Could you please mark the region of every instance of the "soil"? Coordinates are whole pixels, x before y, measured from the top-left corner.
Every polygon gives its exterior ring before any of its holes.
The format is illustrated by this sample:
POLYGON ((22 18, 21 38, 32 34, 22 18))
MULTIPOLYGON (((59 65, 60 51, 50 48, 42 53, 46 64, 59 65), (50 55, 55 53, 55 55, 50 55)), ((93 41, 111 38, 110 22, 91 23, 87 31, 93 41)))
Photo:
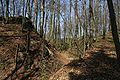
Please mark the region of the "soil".
POLYGON ((76 58, 71 54, 71 50, 69 49, 66 51, 59 51, 52 46, 54 44, 51 44, 45 40, 40 38, 38 34, 39 33, 33 32, 35 31, 31 32, 31 45, 29 53, 26 52, 26 38, 25 35, 27 34, 22 32, 22 28, 20 24, 9 24, 1 25, 0 23, 0 80, 120 80, 120 71, 119 64, 117 61, 117 59, 115 49, 112 38, 111 33, 107 33, 106 38, 104 40, 99 37, 97 41, 91 45, 93 46, 88 50, 87 49, 84 57, 80 59, 76 58))
POLYGON ((68 64, 64 66, 60 69, 53 75, 48 79, 51 80, 120 80, 120 73, 119 62, 118 64, 117 59, 114 45, 112 39, 111 33, 108 33, 106 39, 104 40, 100 38, 99 41, 98 41, 94 43, 92 48, 86 51, 84 58, 80 60, 74 60, 69 63, 68 64))

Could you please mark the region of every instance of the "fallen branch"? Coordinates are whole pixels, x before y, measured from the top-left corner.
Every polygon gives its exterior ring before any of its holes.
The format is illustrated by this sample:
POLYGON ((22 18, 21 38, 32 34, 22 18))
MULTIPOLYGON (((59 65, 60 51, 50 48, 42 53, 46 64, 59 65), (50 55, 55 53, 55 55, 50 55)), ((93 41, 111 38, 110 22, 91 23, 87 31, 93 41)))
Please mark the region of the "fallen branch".
POLYGON ((19 70, 23 65, 26 58, 26 56, 25 56, 23 61, 19 67, 18 68, 17 63, 18 51, 18 44, 17 47, 15 60, 15 68, 10 74, 9 73, 7 77, 2 80, 6 80, 10 77, 14 75, 13 74, 19 70))

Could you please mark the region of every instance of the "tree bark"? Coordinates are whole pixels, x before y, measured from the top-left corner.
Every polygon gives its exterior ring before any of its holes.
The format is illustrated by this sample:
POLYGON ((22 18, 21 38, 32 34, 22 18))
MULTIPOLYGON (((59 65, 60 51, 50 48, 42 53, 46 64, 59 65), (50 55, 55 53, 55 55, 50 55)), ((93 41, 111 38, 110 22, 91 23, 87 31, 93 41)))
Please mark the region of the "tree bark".
POLYGON ((78 26, 78 3, 77 5, 78 1, 76 0, 75 1, 75 11, 74 9, 75 13, 75 36, 73 37, 77 38, 78 36, 78 32, 79 34, 78 29, 79 29, 78 26))
POLYGON ((4 18, 4 9, 2 0, 0 0, 2 9, 2 15, 4 18))
POLYGON ((107 0, 108 7, 109 11, 110 20, 112 33, 113 39, 115 45, 117 57, 117 60, 120 61, 120 45, 118 33, 117 28, 116 19, 114 9, 112 0, 107 0))
POLYGON ((13 0, 13 18, 15 14, 15 0, 13 0))
POLYGON ((44 21, 45 13, 44 9, 45 5, 45 0, 42 0, 41 5, 42 18, 41 24, 40 27, 41 27, 40 30, 41 28, 40 33, 40 37, 43 38, 44 32, 43 28, 44 26, 44 21))
POLYGON ((106 33, 106 4, 104 0, 103 9, 104 9, 103 12, 104 12, 103 19, 103 39, 105 39, 106 33))
POLYGON ((38 0, 34 0, 35 4, 35 25, 36 31, 37 33, 37 28, 38 16, 38 0))
POLYGON ((6 0, 6 16, 8 19, 9 15, 9 0, 6 0))

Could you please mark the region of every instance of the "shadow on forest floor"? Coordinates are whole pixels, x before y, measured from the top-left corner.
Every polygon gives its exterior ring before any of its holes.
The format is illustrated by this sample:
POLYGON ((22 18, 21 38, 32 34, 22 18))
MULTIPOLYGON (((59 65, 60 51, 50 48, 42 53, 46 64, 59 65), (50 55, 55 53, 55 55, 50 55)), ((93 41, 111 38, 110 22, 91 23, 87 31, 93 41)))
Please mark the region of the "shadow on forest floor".
POLYGON ((94 54, 90 56, 93 56, 89 59, 87 59, 84 61, 85 65, 84 68, 81 69, 83 69, 82 74, 77 74, 73 72, 70 72, 69 74, 70 80, 120 80, 120 71, 119 66, 115 58, 108 57, 107 53, 106 55, 104 50, 100 50, 97 52, 91 53, 94 54))

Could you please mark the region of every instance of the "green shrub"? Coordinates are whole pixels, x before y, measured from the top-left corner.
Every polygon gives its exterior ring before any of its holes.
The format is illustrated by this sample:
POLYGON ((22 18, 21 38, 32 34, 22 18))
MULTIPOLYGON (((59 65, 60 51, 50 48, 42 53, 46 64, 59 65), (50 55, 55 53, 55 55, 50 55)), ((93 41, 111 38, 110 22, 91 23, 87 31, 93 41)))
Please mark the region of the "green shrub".
POLYGON ((59 42, 56 43, 56 48, 60 50, 67 50, 69 48, 69 44, 64 42, 59 41, 59 42))

